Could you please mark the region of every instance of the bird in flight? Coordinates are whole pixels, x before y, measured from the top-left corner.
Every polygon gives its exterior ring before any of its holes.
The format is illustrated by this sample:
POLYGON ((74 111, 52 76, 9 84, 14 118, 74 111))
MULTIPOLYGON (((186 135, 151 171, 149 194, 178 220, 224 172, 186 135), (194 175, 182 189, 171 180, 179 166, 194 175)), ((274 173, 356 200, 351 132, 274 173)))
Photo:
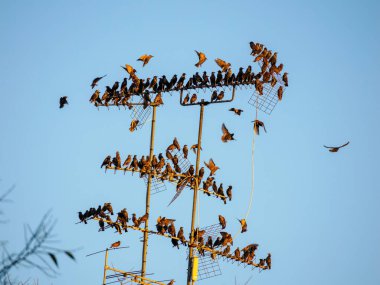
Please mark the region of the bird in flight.
POLYGON ((60 104, 59 108, 62 108, 66 105, 68 105, 67 96, 64 96, 60 98, 59 104, 60 104))
POLYGON ((195 66, 199 68, 200 67, 201 67, 203 63, 207 60, 207 58, 204 53, 200 52, 199 52, 195 50, 196 54, 197 53, 199 60, 195 65, 195 66))
POLYGON ((217 64, 222 70, 222 72, 225 72, 230 68, 231 64, 224 61, 224 60, 218 58, 216 59, 215 60, 215 61, 217 64))
POLYGON ((243 111, 242 109, 232 108, 228 110, 231 111, 235 113, 235 114, 240 116, 243 111))
POLYGON ((142 61, 143 63, 143 68, 147 63, 148 65, 148 63, 153 56, 154 55, 149 55, 145 54, 141 56, 140 56, 138 60, 136 61, 142 61))
POLYGON ((209 167, 210 172, 210 176, 213 176, 215 173, 219 168, 220 167, 216 166, 212 158, 211 160, 210 158, 209 163, 205 162, 203 163, 205 164, 208 169, 209 167))
POLYGON ((100 80, 106 76, 107 75, 103 75, 105 76, 97 77, 92 81, 91 88, 93 89, 96 85, 97 87, 97 84, 100 80))
POLYGON ((222 134, 221 140, 226 143, 227 142, 230 140, 234 140, 234 134, 229 132, 224 123, 222 124, 222 128, 223 136, 222 134))
POLYGON ((340 146, 336 147, 332 147, 326 146, 324 144, 324 147, 329 149, 329 151, 334 153, 339 151, 339 149, 344 147, 348 145, 349 144, 349 140, 348 142, 340 146))

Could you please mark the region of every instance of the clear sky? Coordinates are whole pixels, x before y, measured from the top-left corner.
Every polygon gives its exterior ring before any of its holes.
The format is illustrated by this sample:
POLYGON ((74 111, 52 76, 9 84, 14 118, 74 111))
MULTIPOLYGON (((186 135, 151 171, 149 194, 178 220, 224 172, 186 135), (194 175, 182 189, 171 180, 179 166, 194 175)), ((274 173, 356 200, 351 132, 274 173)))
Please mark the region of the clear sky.
MULTIPOLYGON (((39 272, 21 269, 12 273, 22 278, 39 278, 41 284, 101 284, 103 255, 86 258, 86 254, 102 249, 118 239, 131 248, 111 254, 111 261, 115 266, 127 270, 140 268, 141 245, 138 232, 120 236, 111 232, 98 233, 96 224, 76 225, 77 211, 111 201, 115 209, 127 208, 130 213, 143 214, 145 197, 144 182, 130 175, 105 173, 98 168, 104 157, 118 150, 123 154, 148 154, 150 129, 147 125, 133 134, 129 133, 130 112, 116 109, 99 111, 87 102, 92 93, 89 84, 94 77, 107 74, 100 87, 122 79, 126 74, 119 66, 128 63, 134 65, 141 77, 196 72, 194 49, 204 51, 209 59, 200 70, 216 70, 215 58, 219 57, 231 62, 234 70, 251 63, 249 41, 260 42, 277 51, 279 60, 289 73, 289 87, 271 116, 260 113, 259 118, 265 122, 268 132, 255 140, 255 192, 252 210, 248 220, 248 232, 236 238, 235 244, 241 246, 254 242, 259 243, 259 257, 272 252, 273 270, 260 273, 220 260, 223 276, 203 281, 202 284, 234 284, 235 275, 240 285, 253 274, 252 284, 380 284, 380 222, 378 164, 379 122, 380 6, 378 1, 76 1, 16 1, 2 0, 0 4, 0 75, 1 89, 0 191, 17 184, 12 196, 13 203, 4 205, 3 209, 10 221, 1 227, 0 240, 9 239, 9 248, 17 251, 23 244, 23 223, 35 225, 47 210, 52 209, 57 221, 56 232, 64 248, 83 248, 77 252, 77 264, 61 257, 59 277, 50 281, 39 272), (348 140, 352 143, 337 154, 329 153, 322 145, 340 145, 348 140), (144 69, 135 60, 146 52, 155 56, 144 69), (58 98, 65 95, 69 97, 69 106, 58 110, 58 98)), ((217 175, 218 181, 234 186, 234 200, 225 206, 220 201, 200 196, 200 226, 214 225, 220 212, 227 218, 229 231, 235 232, 239 226, 235 218, 241 218, 247 210, 250 191, 250 163, 253 109, 247 102, 252 91, 241 90, 233 104, 206 107, 202 160, 212 157, 221 168, 217 175), (225 145, 220 140, 220 126, 224 121, 238 139, 225 145), (245 112, 239 118, 226 110, 231 107, 241 107, 245 112)), ((157 110, 156 150, 161 153, 176 135, 182 144, 196 143, 198 108, 179 107, 178 94, 164 97, 165 105, 157 110)), ((185 284, 186 251, 172 248, 169 240, 152 236, 149 248, 148 272, 157 280, 176 278, 178 284, 185 284)), ((160 215, 177 219, 176 226, 182 225, 189 233, 192 192, 186 191, 172 206, 166 207, 174 194, 174 187, 168 184, 168 191, 152 196, 152 219, 160 215)))

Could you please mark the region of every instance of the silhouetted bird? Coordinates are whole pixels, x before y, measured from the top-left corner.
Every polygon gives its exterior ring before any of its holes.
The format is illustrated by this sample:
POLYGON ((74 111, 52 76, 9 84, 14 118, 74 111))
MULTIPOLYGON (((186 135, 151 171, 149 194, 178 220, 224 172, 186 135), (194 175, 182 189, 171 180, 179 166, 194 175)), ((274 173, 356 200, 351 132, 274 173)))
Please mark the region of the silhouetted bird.
POLYGON ((324 144, 324 147, 329 149, 329 151, 334 153, 339 151, 339 149, 344 147, 348 145, 349 144, 349 140, 348 142, 340 146, 336 147, 332 147, 326 146, 324 144))
POLYGON ((68 105, 67 96, 62 96, 64 97, 60 97, 59 104, 59 108, 62 108, 66 105, 68 105))
POLYGON ((97 87, 97 84, 100 80, 106 76, 107 75, 103 75, 105 76, 97 77, 92 81, 91 86, 92 90, 96 85, 97 87))
POLYGON ((235 114, 240 116, 242 114, 240 113, 244 111, 243 110, 234 108, 232 108, 228 110, 231 111, 235 113, 235 114))

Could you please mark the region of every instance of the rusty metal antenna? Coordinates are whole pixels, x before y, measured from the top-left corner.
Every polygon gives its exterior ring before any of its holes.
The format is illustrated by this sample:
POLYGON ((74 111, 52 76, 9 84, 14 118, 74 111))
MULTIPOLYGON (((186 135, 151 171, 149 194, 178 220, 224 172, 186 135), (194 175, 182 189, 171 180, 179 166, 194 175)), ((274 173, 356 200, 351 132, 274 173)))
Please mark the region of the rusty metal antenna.
MULTIPOLYGON (((186 107, 199 105, 200 107, 199 123, 197 143, 196 163, 195 176, 195 187, 193 188, 194 192, 193 194, 192 213, 190 233, 190 244, 194 244, 194 232, 195 224, 197 209, 197 199, 199 184, 198 186, 199 180, 198 181, 199 173, 199 168, 201 151, 202 135, 203 123, 204 107, 211 104, 215 104, 228 103, 233 101, 235 97, 235 86, 233 86, 231 99, 227 100, 213 101, 214 102, 202 100, 197 103, 184 104, 182 99, 183 95, 183 90, 181 90, 180 95, 180 105, 186 107)), ((189 258, 188 269, 187 284, 190 285, 195 283, 192 277, 192 272, 194 260, 194 249, 190 248, 189 251, 189 258)))

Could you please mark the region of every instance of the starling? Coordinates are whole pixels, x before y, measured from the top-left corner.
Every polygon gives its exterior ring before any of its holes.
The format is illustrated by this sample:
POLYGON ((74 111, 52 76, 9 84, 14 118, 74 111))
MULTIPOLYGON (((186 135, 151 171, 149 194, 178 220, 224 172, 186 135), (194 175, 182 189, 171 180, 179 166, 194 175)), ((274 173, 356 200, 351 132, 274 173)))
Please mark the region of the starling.
POLYGON ((232 234, 230 234, 226 232, 220 232, 221 236, 222 234, 221 245, 223 246, 227 246, 225 245, 229 244, 233 245, 233 239, 231 235, 232 234))
POLYGON ((259 264, 258 263, 259 267, 264 267, 265 265, 266 260, 264 259, 260 259, 259 264))
POLYGON ((259 120, 255 120, 254 122, 253 120, 254 126, 254 133, 255 131, 256 135, 259 135, 260 129, 261 126, 264 130, 266 133, 266 129, 265 126, 263 122, 259 120))
POLYGON ((226 143, 227 142, 230 140, 234 140, 234 133, 230 133, 226 127, 224 123, 222 125, 222 129, 223 135, 221 136, 221 140, 226 143))
POLYGON ((186 240, 184 234, 183 226, 182 228, 181 226, 178 232, 177 236, 181 242, 182 244, 187 245, 186 240))
POLYGON ((222 72, 226 72, 227 70, 231 65, 230 63, 225 62, 225 61, 218 58, 216 59, 215 60, 215 61, 217 64, 222 70, 222 72))
MULTIPOLYGON (((191 150, 193 150, 194 154, 196 154, 196 150, 194 149, 198 149, 198 144, 195 144, 191 146, 191 150)), ((203 150, 201 147, 200 150, 203 150)))
POLYGON ((230 247, 228 244, 227 247, 223 250, 222 254, 223 252, 223 255, 228 255, 230 251, 230 247))
POLYGON ((221 245, 221 241, 220 237, 217 237, 217 238, 214 243, 213 246, 213 248, 215 248, 221 245))
POLYGON ((176 137, 175 137, 173 141, 173 144, 179 152, 181 149, 180 145, 176 137))
POLYGON ((176 232, 175 228, 174 223, 170 223, 172 224, 169 224, 168 228, 168 232, 171 236, 176 237, 176 232))
POLYGON ((139 227, 140 224, 139 223, 138 218, 137 220, 136 215, 134 212, 132 215, 132 221, 135 227, 139 227))
POLYGON ((139 123, 139 120, 135 119, 134 118, 131 122, 129 130, 131 131, 129 132, 134 132, 136 130, 139 123))
POLYGON ((222 229, 225 229, 226 225, 226 221, 224 217, 221 215, 219 215, 218 218, 219 218, 219 222, 222 227, 222 229))
POLYGON ((162 99, 162 95, 160 91, 156 96, 154 100, 154 104, 157 106, 162 105, 164 104, 162 99))
POLYGON ((62 108, 66 105, 68 105, 67 96, 62 96, 64 97, 60 97, 59 104, 59 108, 62 108))
POLYGON ((138 219, 139 225, 146 222, 148 220, 149 216, 149 214, 147 213, 145 214, 141 217, 138 219))
POLYGON ((282 77, 282 79, 284 83, 284 84, 287 88, 288 84, 288 74, 289 73, 285 72, 282 77))
POLYGON ((187 159, 188 153, 188 146, 186 145, 184 145, 182 151, 185 159, 187 159))
POLYGON ((234 256, 236 260, 240 260, 240 252, 239 248, 240 247, 236 248, 234 252, 234 256))
POLYGON ((228 110, 231 111, 235 113, 235 114, 240 116, 242 114, 240 113, 244 111, 243 110, 234 108, 232 108, 228 110))
POLYGON ((184 101, 181 103, 186 104, 188 103, 190 98, 188 93, 183 100, 184 101))
POLYGON ((171 240, 173 247, 177 247, 179 250, 179 246, 178 239, 172 238, 171 240))
POLYGON ((215 194, 219 193, 218 192, 218 189, 216 183, 216 181, 213 181, 212 188, 215 194))
POLYGON ((107 166, 106 167, 111 165, 111 157, 109 154, 104 160, 101 166, 101 169, 103 166, 107 166))
POLYGON ((269 252, 268 255, 265 260, 266 264, 269 270, 270 268, 271 270, 271 255, 269 252))
POLYGON ((204 175, 204 167, 201 167, 199 171, 198 177, 199 175, 199 180, 202 180, 204 175))
POLYGON ((105 230, 104 225, 105 227, 103 219, 100 219, 99 222, 99 226, 101 231, 104 231, 105 230))
POLYGON ((206 166, 210 171, 210 176, 213 176, 215 173, 219 168, 220 167, 216 166, 212 158, 211 160, 210 158, 209 163, 204 162, 204 163, 206 166))
POLYGON ((142 61, 143 63, 143 68, 147 63, 148 65, 148 63, 153 56, 151 55, 143 54, 145 55, 140 56, 138 60, 136 61, 142 61))
POLYGON ((224 91, 222 90, 217 96, 217 100, 220 101, 224 98, 224 91))
POLYGON ((216 85, 216 81, 215 72, 212 72, 210 76, 210 82, 212 87, 215 87, 216 85))
POLYGON ((190 103, 193 104, 197 101, 197 96, 195 93, 191 96, 190 103))
POLYGON ((284 87, 280 86, 277 91, 278 100, 281 101, 283 96, 283 88, 284 87))
POLYGON ((97 77, 92 81, 91 88, 93 89, 96 85, 97 87, 97 84, 100 80, 106 76, 107 75, 103 75, 105 76, 97 77))
POLYGON ((175 280, 171 280, 167 285, 174 285, 175 280))
POLYGON ((208 239, 206 243, 206 246, 212 249, 213 247, 213 241, 211 236, 208 236, 208 239))
POLYGON ((241 233, 243 233, 247 231, 247 224, 245 219, 243 219, 239 220, 239 221, 241 225, 241 233))
POLYGON ((230 202, 232 199, 232 186, 229 186, 226 191, 227 195, 229 199, 230 202))
POLYGON ((131 159, 132 161, 131 155, 128 155, 127 159, 124 161, 123 166, 127 168, 128 168, 130 163, 131 163, 131 159))
POLYGON ((348 142, 340 146, 336 147, 332 147, 326 146, 324 144, 324 147, 329 149, 329 151, 334 153, 339 151, 339 149, 344 147, 348 145, 349 144, 349 140, 348 142))
POLYGON ((222 71, 220 69, 217 74, 216 81, 216 85, 221 85, 221 83, 223 79, 222 71))
POLYGON ((99 100, 100 91, 99 90, 95 90, 95 91, 91 97, 89 101, 92 103, 99 102, 97 103, 101 103, 101 100, 99 100))
POLYGON ((216 90, 214 90, 211 96, 211 102, 213 102, 217 100, 218 95, 216 90))
POLYGON ((87 223, 86 219, 85 214, 84 216, 82 212, 78 212, 78 216, 80 221, 85 223, 86 225, 87 223))
POLYGON ((130 65, 126 64, 124 68, 122 65, 122 67, 127 73, 131 75, 135 73, 137 71, 130 65))
POLYGON ((202 65, 207 59, 204 53, 200 52, 199 52, 195 50, 196 54, 197 53, 199 61, 194 65, 199 68, 199 67, 203 66, 202 65))
POLYGON ((112 243, 110 247, 111 248, 116 248, 120 246, 121 242, 119 241, 112 243))

